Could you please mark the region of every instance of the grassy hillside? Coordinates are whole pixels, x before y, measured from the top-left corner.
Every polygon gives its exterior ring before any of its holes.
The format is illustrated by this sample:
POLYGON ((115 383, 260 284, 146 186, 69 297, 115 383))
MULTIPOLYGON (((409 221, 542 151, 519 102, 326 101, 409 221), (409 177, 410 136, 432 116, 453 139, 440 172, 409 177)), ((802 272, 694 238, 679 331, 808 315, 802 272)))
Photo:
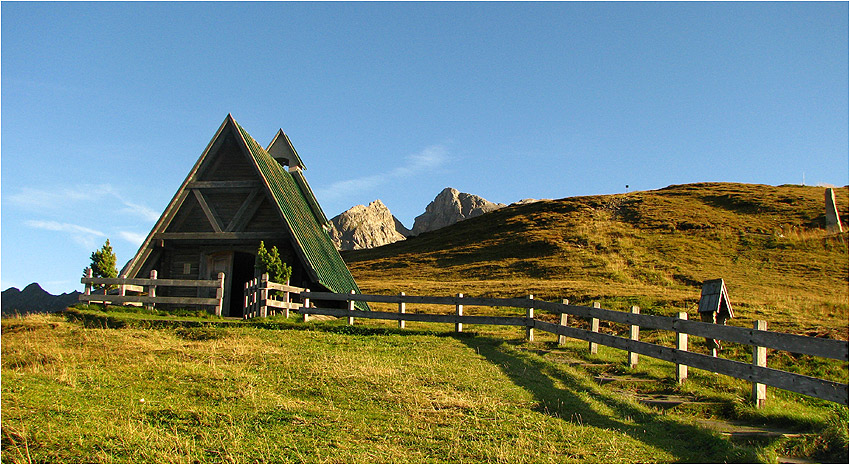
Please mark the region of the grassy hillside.
MULTIPOLYGON (((587 303, 597 299, 610 309, 640 305, 645 313, 670 314, 680 311, 695 312, 703 280, 724 277, 737 317, 729 323, 750 325, 753 319, 766 319, 774 330, 847 339, 848 303, 848 235, 825 232, 824 188, 800 186, 774 186, 726 183, 704 183, 672 186, 659 190, 600 196, 575 197, 505 208, 443 229, 375 249, 349 252, 343 254, 364 293, 433 293, 445 295, 457 292, 480 296, 519 296, 531 293, 545 299, 587 303)), ((846 225, 848 215, 848 188, 836 189, 838 209, 846 225)))
MULTIPOLYGON (((741 400, 747 396, 748 384, 695 371, 687 388, 690 393, 720 404, 719 414, 791 427, 809 434, 799 439, 736 443, 700 426, 689 412, 659 411, 640 404, 626 395, 595 383, 582 366, 540 355, 541 343, 525 343, 519 338, 491 337, 483 334, 458 336, 433 330, 396 331, 344 326, 343 322, 304 324, 294 320, 279 322, 288 331, 251 325, 190 327, 137 328, 131 319, 119 330, 68 322, 56 314, 2 320, 2 462, 191 463, 195 462, 360 463, 573 463, 772 462, 781 453, 839 461, 846 460, 846 407, 777 393, 766 410, 757 411, 741 400)), ((598 362, 620 360, 623 354, 601 348, 598 362)), ((585 350, 578 344, 557 351, 558 356, 576 357, 585 350)), ((642 369, 657 369, 647 362, 642 369)))

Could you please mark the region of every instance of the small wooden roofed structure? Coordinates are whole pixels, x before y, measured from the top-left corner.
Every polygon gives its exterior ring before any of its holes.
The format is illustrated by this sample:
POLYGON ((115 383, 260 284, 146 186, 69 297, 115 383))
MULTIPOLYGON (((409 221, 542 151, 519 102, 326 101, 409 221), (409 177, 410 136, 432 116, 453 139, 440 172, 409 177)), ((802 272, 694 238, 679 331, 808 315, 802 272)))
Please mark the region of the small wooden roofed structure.
MULTIPOLYGON (((216 133, 135 255, 122 270, 121 276, 143 278, 156 269, 159 278, 182 279, 209 279, 221 272, 225 273, 225 296, 222 314, 228 316, 242 316, 244 283, 255 277, 254 264, 260 241, 268 248, 278 247, 282 260, 294 268, 290 284, 314 290, 340 293, 361 292, 328 234, 329 223, 302 172, 304 165, 285 133, 281 129, 265 150, 228 114, 216 133)), ((174 295, 193 297, 201 290, 172 288, 174 295)), ((368 310, 368 304, 357 302, 359 308, 368 310)))
POLYGON ((733 311, 729 299, 727 290, 723 278, 708 280, 704 282, 699 303, 698 310, 700 314, 706 313, 710 313, 718 315, 725 315, 724 320, 734 317, 733 311))

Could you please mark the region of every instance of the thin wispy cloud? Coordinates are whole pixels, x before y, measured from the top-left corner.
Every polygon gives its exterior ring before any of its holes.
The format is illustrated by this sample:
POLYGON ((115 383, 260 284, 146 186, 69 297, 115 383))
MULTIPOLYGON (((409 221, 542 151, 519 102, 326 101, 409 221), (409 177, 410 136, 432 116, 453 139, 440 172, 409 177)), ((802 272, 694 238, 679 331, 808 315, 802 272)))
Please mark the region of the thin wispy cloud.
POLYGON ((88 249, 94 248, 99 240, 106 237, 106 234, 98 230, 75 224, 54 221, 34 220, 29 220, 24 223, 32 228, 65 233, 69 235, 72 240, 88 249))
POLYGON ((141 245, 147 236, 147 235, 143 233, 139 233, 128 231, 119 231, 119 237, 137 246, 141 245))
POLYGON ((126 208, 121 209, 120 212, 128 213, 140 217, 147 221, 156 222, 160 217, 160 213, 146 206, 125 201, 122 200, 126 208))
POLYGON ((58 231, 79 234, 85 234, 104 237, 107 235, 101 231, 70 223, 62 223, 54 221, 30 220, 25 222, 26 225, 34 228, 54 231, 58 231))
POLYGON ((90 200, 96 198, 90 192, 80 189, 44 190, 25 187, 19 193, 8 196, 7 199, 11 204, 25 208, 36 208, 43 209, 64 208, 74 203, 90 200))
POLYGON ((373 189, 381 184, 385 176, 377 175, 358 178, 335 182, 329 187, 325 189, 319 189, 319 195, 323 197, 343 197, 350 194, 369 190, 373 189))
POLYGON ((345 180, 336 182, 325 188, 317 189, 317 195, 323 198, 339 198, 370 190, 390 181, 407 178, 421 174, 444 164, 449 158, 447 148, 441 144, 427 147, 418 153, 412 154, 404 158, 404 164, 382 173, 345 180))
POLYGON ((116 211, 143 219, 147 221, 156 221, 160 216, 158 212, 146 206, 126 200, 114 187, 108 184, 82 185, 57 189, 38 189, 26 187, 16 194, 10 195, 7 199, 10 204, 26 209, 57 210, 69 209, 81 203, 102 204, 111 199, 119 202, 123 206, 116 211))
POLYGON ((390 174, 393 177, 403 177, 415 175, 437 167, 446 163, 448 159, 448 152, 445 146, 439 145, 434 145, 426 148, 418 153, 407 156, 405 165, 394 169, 390 174))

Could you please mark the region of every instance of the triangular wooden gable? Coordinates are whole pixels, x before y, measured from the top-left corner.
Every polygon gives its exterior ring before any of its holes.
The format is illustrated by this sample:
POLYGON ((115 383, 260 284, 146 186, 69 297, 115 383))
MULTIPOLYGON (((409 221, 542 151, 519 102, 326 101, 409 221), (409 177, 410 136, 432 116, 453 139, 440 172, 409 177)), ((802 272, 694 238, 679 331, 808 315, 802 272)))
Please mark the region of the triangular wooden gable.
POLYGON ((289 242, 309 280, 333 292, 347 293, 351 290, 360 291, 323 227, 327 221, 300 171, 303 166, 285 134, 280 131, 269 148, 286 147, 297 160, 298 179, 289 173, 228 115, 133 258, 122 271, 122 275, 132 277, 143 275, 170 241, 207 241, 211 244, 226 244, 251 242, 258 245, 259 241, 282 240, 289 242))
POLYGON ((278 220, 277 231, 267 231, 278 235, 286 228, 269 201, 264 201, 268 195, 257 171, 253 166, 235 120, 228 115, 185 179, 134 257, 128 264, 123 273, 127 276, 136 276, 148 260, 166 240, 195 239, 254 239, 258 242, 268 236, 249 225, 265 202, 265 217, 272 215, 278 220))

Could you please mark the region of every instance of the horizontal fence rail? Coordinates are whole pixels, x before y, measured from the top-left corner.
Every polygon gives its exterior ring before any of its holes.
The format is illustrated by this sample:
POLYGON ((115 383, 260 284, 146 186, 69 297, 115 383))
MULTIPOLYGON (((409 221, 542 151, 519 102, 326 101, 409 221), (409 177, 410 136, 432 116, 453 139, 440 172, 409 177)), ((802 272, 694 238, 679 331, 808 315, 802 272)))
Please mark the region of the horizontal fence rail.
POLYGON ((142 278, 92 278, 92 272, 89 268, 86 277, 81 278, 81 283, 85 285, 85 292, 79 296, 79 301, 91 303, 127 304, 129 303, 144 304, 149 308, 153 308, 156 304, 193 305, 212 306, 216 315, 221 316, 224 294, 224 287, 225 277, 224 273, 218 273, 218 279, 212 280, 197 280, 157 279, 157 271, 152 269, 150 279, 142 278), (212 288, 216 289, 216 297, 212 298, 194 297, 158 296, 156 290, 163 287, 179 287, 212 288), (126 295, 127 288, 141 286, 142 295, 126 295), (92 286, 103 286, 103 294, 92 294, 92 286), (110 286, 118 286, 115 294, 107 292, 110 286))
POLYGON ((760 406, 764 403, 764 384, 770 386, 847 405, 849 385, 765 367, 767 363, 755 357, 752 364, 687 351, 687 335, 727 341, 752 346, 755 353, 766 348, 839 360, 848 362, 848 345, 846 341, 801 336, 758 329, 766 324, 760 321, 753 329, 707 323, 680 318, 641 314, 636 306, 629 312, 537 300, 530 298, 482 298, 459 295, 446 297, 427 296, 348 294, 304 291, 299 294, 305 307, 298 310, 302 314, 317 314, 348 318, 351 325, 355 318, 377 319, 399 321, 399 328, 406 321, 449 323, 456 325, 456 331, 462 331, 462 324, 504 325, 525 327, 527 336, 531 341, 534 329, 589 342, 592 351, 599 344, 629 352, 630 365, 635 366, 638 354, 677 364, 677 378, 681 381, 686 378, 686 371, 679 368, 688 366, 753 382, 754 401, 760 406), (603 320, 628 325, 632 328, 630 339, 598 332, 598 323, 589 330, 544 321, 533 318, 533 308, 561 315, 561 323, 566 321, 565 314, 593 321, 603 320), (679 347, 673 348, 636 340, 640 328, 672 331, 676 333, 679 347), (463 315, 463 306, 507 307, 528 309, 526 317, 463 315), (455 305, 455 314, 408 313, 405 305, 409 304, 455 305), (353 309, 353 301, 399 304, 399 312, 365 311, 353 309), (309 308, 309 300, 349 302, 348 308, 309 308))
POLYGON ((82 278, 81 282, 85 284, 100 285, 125 285, 148 286, 153 285, 167 287, 167 286, 180 287, 203 287, 214 288, 219 286, 220 282, 218 279, 212 280, 189 280, 145 278, 82 278))
POLYGON ((140 296, 129 296, 93 294, 91 295, 80 295, 79 300, 84 302, 97 303, 123 304, 128 303, 151 304, 173 304, 218 306, 220 299, 212 298, 180 297, 156 296, 158 297, 140 296))

